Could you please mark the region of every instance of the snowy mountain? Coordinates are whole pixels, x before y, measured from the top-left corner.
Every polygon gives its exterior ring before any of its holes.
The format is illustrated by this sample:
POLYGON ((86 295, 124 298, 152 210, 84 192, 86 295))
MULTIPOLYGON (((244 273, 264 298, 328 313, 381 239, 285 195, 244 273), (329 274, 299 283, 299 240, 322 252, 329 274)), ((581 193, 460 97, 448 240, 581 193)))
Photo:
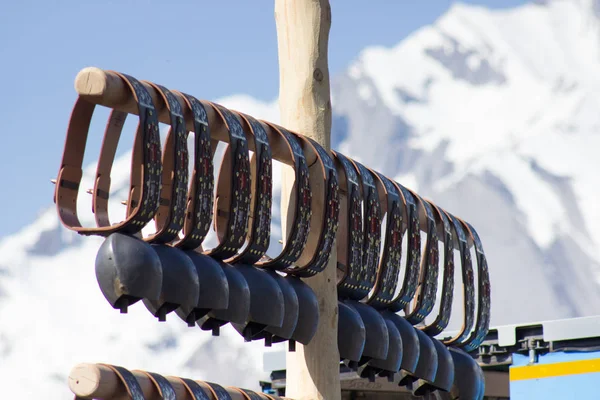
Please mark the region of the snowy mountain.
MULTIPOLYGON (((600 212, 596 173, 600 163, 593 150, 600 148, 600 97, 596 95, 600 85, 600 1, 538 1, 512 10, 492 11, 479 7, 456 4, 433 25, 424 27, 393 48, 366 48, 344 74, 333 78, 332 97, 334 110, 333 147, 387 174, 472 223, 478 230, 488 257, 492 283, 492 325, 600 314, 600 212)), ((234 330, 225 330, 220 338, 187 326, 174 316, 159 324, 139 303, 125 316, 110 308, 99 291, 93 271, 94 259, 101 239, 80 237, 62 228, 51 205, 36 222, 0 242, 0 372, 5 393, 29 397, 67 398, 66 377, 70 368, 78 362, 106 362, 168 374, 190 376, 253 388, 268 374, 262 371, 262 344, 245 344, 234 330), (28 374, 15 367, 28 360, 28 374), (30 376, 37 376, 40 383, 32 386, 30 376)), ((218 101, 225 105, 278 123, 277 102, 264 104, 242 94, 218 101)), ((111 214, 125 212, 118 200, 125 199, 129 159, 125 153, 114 168, 111 214)), ((89 198, 80 194, 80 209, 89 210, 89 198)), ((89 185, 95 167, 90 164, 83 180, 89 185)), ((460 326, 460 312, 457 308, 451 327, 460 326)))

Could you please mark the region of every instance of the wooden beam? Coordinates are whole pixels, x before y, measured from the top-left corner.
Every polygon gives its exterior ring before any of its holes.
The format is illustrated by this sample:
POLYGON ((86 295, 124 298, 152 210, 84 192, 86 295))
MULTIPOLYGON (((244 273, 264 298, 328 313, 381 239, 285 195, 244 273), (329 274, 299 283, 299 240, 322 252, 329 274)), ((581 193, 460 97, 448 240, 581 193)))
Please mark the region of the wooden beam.
MULTIPOLYGON (((275 15, 278 39, 280 82, 279 101, 282 125, 294 131, 312 138, 329 150, 332 118, 328 61, 328 40, 331 23, 331 8, 328 0, 275 0, 275 15)), ((316 335, 307 346, 298 345, 296 351, 288 353, 287 358, 286 396, 298 399, 323 399, 332 400, 341 399, 341 393, 339 377, 339 355, 337 341, 337 313, 336 256, 334 252, 325 271, 305 281, 314 289, 319 301, 320 320, 316 335)), ((282 179, 282 210, 288 210, 289 196, 294 179, 290 170, 285 168, 282 179)), ((286 233, 289 224, 285 217, 282 220, 282 232, 286 233)), ((312 210, 319 213, 323 210, 312 210)))

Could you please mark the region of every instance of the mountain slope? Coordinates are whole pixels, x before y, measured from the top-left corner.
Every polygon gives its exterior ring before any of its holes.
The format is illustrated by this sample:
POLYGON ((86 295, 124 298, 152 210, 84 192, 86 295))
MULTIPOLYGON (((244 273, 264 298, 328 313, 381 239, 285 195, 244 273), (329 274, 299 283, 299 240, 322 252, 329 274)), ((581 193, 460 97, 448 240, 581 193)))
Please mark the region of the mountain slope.
MULTIPOLYGON (((488 258, 492 282, 493 325, 596 314, 600 312, 600 208, 596 172, 600 163, 593 152, 600 144, 598 106, 600 30, 598 1, 541 1, 511 10, 495 11, 458 4, 431 26, 426 26, 392 48, 367 48, 345 73, 332 79, 332 97, 334 110, 333 147, 385 173, 470 222, 479 230, 488 258)), ((174 315, 165 323, 157 323, 140 304, 131 308, 129 315, 121 315, 106 304, 95 282, 92 265, 101 239, 80 237, 60 227, 53 206, 18 234, 0 240, 0 351, 0 368, 6 393, 30 397, 68 398, 65 379, 70 367, 79 362, 104 362, 256 388, 258 378, 267 376, 261 369, 262 344, 245 344, 235 331, 225 331, 220 339, 183 324, 174 315), (18 368, 26 359, 32 371, 25 376, 18 368), (29 384, 32 373, 41 379, 37 385, 29 384)), ((277 123, 277 103, 262 104, 247 96, 234 96, 220 101, 225 105, 277 123)), ((129 158, 126 153, 116 163, 110 214, 123 214, 120 199, 125 199, 129 158)), ((94 165, 87 168, 83 188, 91 183, 94 165)), ((452 327, 460 327, 460 309, 456 307, 452 327)), ((79 197, 82 211, 90 208, 85 193, 79 197)))

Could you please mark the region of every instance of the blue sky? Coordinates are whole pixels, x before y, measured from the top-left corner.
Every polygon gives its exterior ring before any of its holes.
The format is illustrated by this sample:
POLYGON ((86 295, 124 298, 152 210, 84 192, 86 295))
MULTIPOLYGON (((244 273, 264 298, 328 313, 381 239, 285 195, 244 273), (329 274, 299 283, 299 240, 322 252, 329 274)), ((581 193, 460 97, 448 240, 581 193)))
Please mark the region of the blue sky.
MULTIPOLYGON (((7 2, 0 13, 0 66, 3 94, 0 98, 0 113, 2 128, 2 145, 0 149, 0 165, 4 172, 4 195, 0 197, 1 216, 0 237, 12 233, 35 219, 38 212, 51 205, 53 188, 49 181, 57 173, 70 112, 76 96, 73 87, 74 78, 80 69, 89 66, 122 71, 137 77, 189 92, 200 98, 212 99, 237 93, 246 93, 262 100, 273 100, 278 94, 277 42, 272 1, 258 0, 193 1, 189 0, 160 1, 156 0, 60 0, 48 1, 20 0, 7 2)), ((452 1, 387 1, 331 0, 332 10, 329 63, 331 75, 341 72, 365 47, 373 45, 392 46, 420 27, 433 22, 451 6, 452 1)), ((522 0, 469 0, 464 2, 494 8, 504 8, 526 3, 522 0)))

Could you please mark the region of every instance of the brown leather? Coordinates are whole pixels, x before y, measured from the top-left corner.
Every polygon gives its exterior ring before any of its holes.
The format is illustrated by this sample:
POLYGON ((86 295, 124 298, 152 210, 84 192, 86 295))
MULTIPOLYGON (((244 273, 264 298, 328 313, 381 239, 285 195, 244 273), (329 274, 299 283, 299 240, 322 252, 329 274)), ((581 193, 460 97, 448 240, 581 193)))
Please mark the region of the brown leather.
POLYGON ((464 313, 462 326, 460 330, 454 337, 443 340, 444 345, 453 345, 458 346, 464 342, 469 336, 474 324, 475 304, 475 298, 474 275, 470 250, 467 240, 467 234, 462 224, 456 217, 440 208, 440 210, 444 211, 451 222, 459 242, 459 248, 461 259, 462 278, 463 290, 463 311, 464 313))
POLYGON ((200 247, 210 228, 210 223, 212 219, 212 207, 214 200, 214 179, 210 132, 207 113, 202 103, 192 96, 181 92, 177 92, 184 100, 194 122, 194 159, 193 170, 188 193, 187 205, 182 238, 174 246, 186 250, 196 249, 200 247))
POLYGON ((137 380, 132 373, 128 370, 122 367, 108 364, 98 364, 106 367, 112 370, 123 384, 125 388, 127 393, 132 400, 145 400, 143 392, 137 380))
POLYGON ((478 299, 476 321, 474 330, 471 334, 460 346, 465 352, 470 352, 476 349, 483 341, 489 330, 491 299, 491 292, 488 267, 486 257, 484 253, 482 243, 476 231, 471 224, 465 221, 459 220, 468 233, 468 239, 469 243, 474 245, 477 257, 478 273, 478 299))
POLYGON ((312 214, 309 237, 300 257, 293 266, 288 267, 283 271, 297 276, 306 277, 314 276, 325 269, 331 255, 338 227, 339 207, 339 187, 337 171, 331 157, 324 148, 312 139, 302 135, 297 135, 303 146, 305 152, 312 151, 317 155, 317 162, 311 166, 309 178, 313 194, 312 199, 312 214), (314 212, 320 203, 323 210, 321 215, 314 212), (315 194, 323 193, 322 197, 315 194))
POLYGON ((209 389, 215 400, 232 400, 231 396, 225 388, 218 384, 210 382, 204 382, 204 384, 206 384, 209 389))
POLYGON ((161 399, 168 400, 177 400, 176 392, 170 382, 163 376, 157 373, 149 372, 147 371, 137 370, 137 372, 141 372, 148 376, 151 382, 154 384, 155 388, 161 399))
POLYGON ((295 174, 295 181, 289 205, 290 211, 288 214, 288 224, 289 230, 282 251, 275 257, 264 257, 255 264, 260 267, 282 270, 290 266, 298 260, 307 241, 310 228, 312 195, 310 187, 308 165, 298 139, 284 128, 271 123, 265 122, 272 136, 278 135, 282 140, 279 142, 284 143, 290 157, 293 161, 293 166, 295 174))
POLYGON ((215 248, 204 252, 214 258, 222 260, 228 259, 236 255, 238 251, 244 245, 248 230, 248 220, 250 208, 250 192, 251 182, 249 154, 246 135, 241 124, 234 114, 226 108, 215 103, 210 103, 216 112, 221 118, 228 132, 230 141, 221 166, 218 179, 217 192, 215 200, 215 228, 219 242, 215 248))
POLYGON ((190 397, 194 400, 210 400, 210 397, 198 383, 191 379, 185 378, 178 378, 186 389, 190 397))
POLYGON ((246 132, 251 132, 254 139, 255 149, 251 164, 251 174, 252 188, 249 221, 249 230, 246 247, 235 256, 226 262, 237 263, 253 264, 261 259, 268 249, 270 241, 272 196, 272 156, 265 127, 257 120, 248 115, 233 111, 239 118, 246 132))
POLYGON ((380 262, 377 273, 377 278, 374 289, 367 300, 367 304, 379 309, 387 308, 394 298, 394 295, 398 281, 401 258, 403 230, 403 206, 399 191, 392 181, 382 174, 373 171, 376 179, 382 209, 386 214, 386 224, 382 256, 380 262))
POLYGON ((454 241, 452 231, 452 226, 446 214, 439 209, 433 202, 429 201, 430 206, 434 212, 438 227, 442 226, 441 233, 439 228, 438 230, 439 234, 443 241, 444 245, 444 252, 443 271, 441 297, 438 314, 434 320, 421 329, 428 335, 433 337, 442 332, 448 325, 451 316, 454 285, 454 241))
POLYGON ((230 389, 237 391, 242 394, 245 400, 263 400, 266 398, 251 390, 234 387, 230 387, 230 389))
POLYGON ((419 280, 419 284, 415 296, 415 300, 412 310, 408 309, 409 305, 407 305, 405 319, 414 325, 423 321, 431 312, 435 304, 436 300, 438 280, 439 256, 437 227, 435 221, 435 217, 429 203, 424 201, 420 196, 413 191, 409 190, 420 206, 419 209, 423 212, 427 222, 427 238, 424 252, 425 254, 421 261, 419 280))
POLYGON ((54 200, 57 205, 59 218, 66 227, 81 234, 107 236, 115 232, 134 234, 138 232, 154 217, 159 205, 159 195, 162 169, 160 143, 157 114, 151 97, 143 85, 133 77, 120 73, 114 72, 123 79, 138 104, 139 112, 139 122, 136 132, 132 156, 132 164, 127 216, 125 220, 112 225, 108 222, 107 205, 110 188, 110 173, 117 145, 127 113, 113 110, 108 122, 102 146, 107 151, 101 152, 93 192, 93 210, 99 227, 82 227, 77 212, 78 191, 82 176, 82 165, 91 119, 95 106, 80 98, 76 101, 70 120, 60 169, 58 174, 54 200))

